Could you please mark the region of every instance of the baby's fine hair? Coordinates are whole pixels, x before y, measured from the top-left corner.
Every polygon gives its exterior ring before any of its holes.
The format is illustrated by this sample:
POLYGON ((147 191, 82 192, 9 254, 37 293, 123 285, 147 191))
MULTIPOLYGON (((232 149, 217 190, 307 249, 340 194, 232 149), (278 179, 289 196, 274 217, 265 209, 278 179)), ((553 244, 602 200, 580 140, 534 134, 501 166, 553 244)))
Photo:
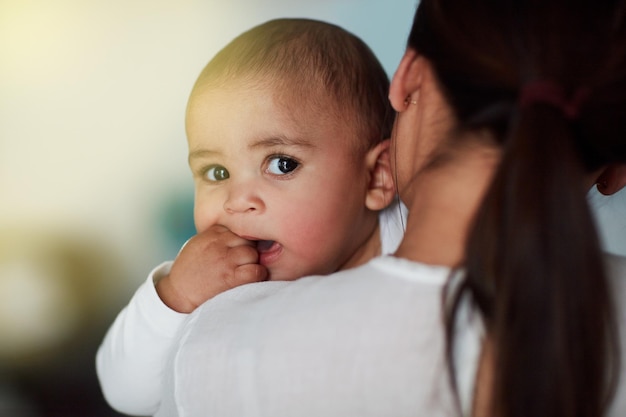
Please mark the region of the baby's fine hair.
POLYGON ((238 82, 252 81, 251 85, 265 83, 301 111, 314 112, 320 123, 336 123, 350 127, 355 136, 355 144, 361 150, 369 149, 382 140, 390 137, 395 114, 388 101, 389 81, 387 74, 374 54, 362 40, 338 26, 317 20, 286 18, 272 20, 252 28, 238 36, 216 54, 202 71, 193 89, 224 86, 234 80, 238 82))

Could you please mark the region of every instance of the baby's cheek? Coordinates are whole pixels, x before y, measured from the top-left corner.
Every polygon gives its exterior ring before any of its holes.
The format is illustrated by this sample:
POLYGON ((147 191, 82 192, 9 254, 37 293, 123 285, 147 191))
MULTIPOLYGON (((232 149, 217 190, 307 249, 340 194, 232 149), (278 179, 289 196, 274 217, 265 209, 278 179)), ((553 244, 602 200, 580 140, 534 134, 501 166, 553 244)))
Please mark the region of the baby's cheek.
POLYGON ((205 222, 201 214, 196 205, 194 205, 194 223, 196 230, 197 233, 200 233, 206 230, 205 222))
POLYGON ((286 239, 291 241, 291 245, 301 248, 306 251, 310 251, 312 247, 319 244, 318 240, 325 234, 320 230, 324 228, 323 219, 312 219, 311 216, 305 216, 299 219, 295 216, 286 216, 282 234, 286 237, 286 239))
POLYGON ((210 227, 216 223, 216 219, 214 214, 209 210, 205 207, 200 204, 194 204, 194 224, 196 228, 197 233, 201 233, 205 231, 210 227))
POLYGON ((315 219, 314 221, 296 224, 292 222, 291 228, 286 229, 290 248, 298 255, 301 265, 307 267, 307 274, 317 273, 318 274, 333 268, 331 259, 337 249, 335 240, 336 232, 329 226, 332 222, 328 220, 315 219))

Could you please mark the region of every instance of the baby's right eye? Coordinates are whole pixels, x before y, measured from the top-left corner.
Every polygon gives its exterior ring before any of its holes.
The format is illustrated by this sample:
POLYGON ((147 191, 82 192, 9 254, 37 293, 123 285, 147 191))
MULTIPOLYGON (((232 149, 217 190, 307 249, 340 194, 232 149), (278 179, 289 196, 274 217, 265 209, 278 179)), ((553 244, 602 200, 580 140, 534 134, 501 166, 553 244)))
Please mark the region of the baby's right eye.
POLYGON ((205 177, 212 182, 217 182, 225 180, 229 178, 229 174, 228 170, 224 167, 220 165, 213 165, 208 168, 205 173, 205 177))
POLYGON ((292 172, 300 166, 299 162, 292 158, 287 156, 274 156, 269 159, 267 171, 274 175, 282 176, 288 174, 292 172))

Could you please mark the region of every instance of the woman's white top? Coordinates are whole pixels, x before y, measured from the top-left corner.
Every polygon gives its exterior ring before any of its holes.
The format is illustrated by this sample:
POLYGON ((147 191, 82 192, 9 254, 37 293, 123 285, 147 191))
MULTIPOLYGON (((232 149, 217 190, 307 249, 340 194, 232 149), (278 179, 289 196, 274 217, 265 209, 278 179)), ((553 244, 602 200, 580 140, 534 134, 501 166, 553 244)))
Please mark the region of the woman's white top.
MULTIPOLYGON (((171 364, 166 368, 167 375, 162 406, 157 416, 422 416, 454 415, 454 402, 449 389, 444 349, 445 341, 442 320, 442 291, 451 274, 448 267, 430 266, 392 257, 379 257, 363 266, 324 277, 311 277, 289 283, 281 282, 246 285, 219 295, 193 312, 181 331, 171 364)), ((466 317, 459 333, 463 347, 457 353, 465 392, 471 389, 480 342, 481 330, 479 322, 466 317)))
MULTIPOLYGON (((388 256, 375 259, 363 266, 324 277, 311 277, 292 282, 274 282, 246 285, 221 294, 198 308, 183 325, 166 371, 160 417, 253 416, 277 417, 288 416, 447 416, 458 415, 448 378, 444 353, 445 341, 442 320, 442 291, 451 273, 448 268, 421 264, 388 256)), ((463 414, 467 415, 470 407, 482 333, 481 322, 465 308, 456 327, 457 347, 455 355, 463 414)), ((608 255, 607 260, 614 281, 623 352, 626 345, 624 327, 626 320, 626 259, 608 255)), ((626 416, 626 381, 621 382, 610 416, 626 416)))

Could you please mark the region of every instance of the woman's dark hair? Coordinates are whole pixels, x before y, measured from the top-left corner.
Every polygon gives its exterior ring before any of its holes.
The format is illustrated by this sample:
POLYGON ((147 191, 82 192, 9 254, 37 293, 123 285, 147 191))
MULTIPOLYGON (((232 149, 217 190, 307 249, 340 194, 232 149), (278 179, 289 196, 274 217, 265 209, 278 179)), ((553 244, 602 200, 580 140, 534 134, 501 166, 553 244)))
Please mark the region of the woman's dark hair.
POLYGON ((453 327, 461 300, 470 300, 481 315, 494 352, 494 383, 488 388, 491 394, 490 413, 499 417, 572 416, 603 416, 616 387, 619 365, 619 347, 610 285, 582 180, 606 164, 626 161, 626 0, 421 0, 407 45, 431 61, 438 84, 457 117, 459 133, 489 129, 502 149, 502 160, 478 212, 468 238, 464 267, 466 275, 456 291, 447 317, 449 361, 454 382, 453 346, 453 327), (520 102, 520 96, 541 85, 564 100, 577 101, 575 111, 543 97, 520 102))

